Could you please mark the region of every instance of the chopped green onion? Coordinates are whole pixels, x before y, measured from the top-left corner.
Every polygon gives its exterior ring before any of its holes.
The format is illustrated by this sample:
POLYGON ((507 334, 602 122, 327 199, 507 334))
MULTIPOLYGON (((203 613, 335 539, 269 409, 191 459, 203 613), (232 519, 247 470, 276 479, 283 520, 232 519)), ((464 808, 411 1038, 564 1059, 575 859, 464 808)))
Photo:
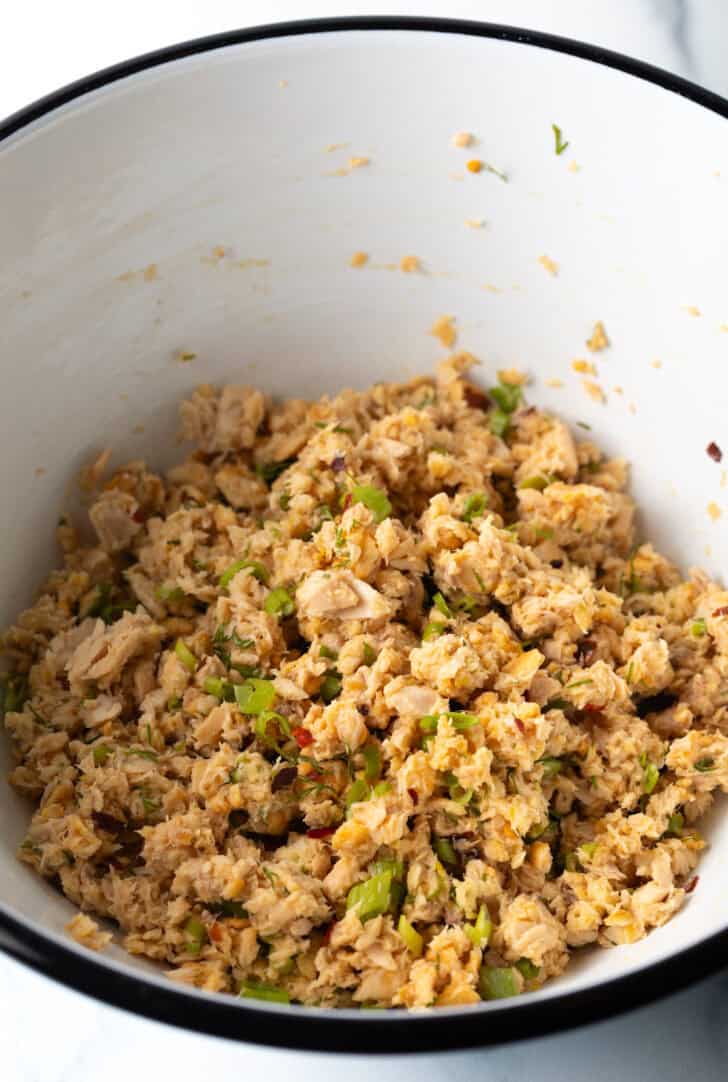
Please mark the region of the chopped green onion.
POLYGON ((474 924, 464 924, 464 930, 475 947, 483 947, 488 944, 492 931, 492 923, 486 906, 481 906, 474 924))
POLYGON ((468 730, 480 724, 480 719, 475 715, 468 713, 456 711, 446 711, 442 716, 448 717, 452 721, 454 730, 461 732, 468 730))
POLYGON ((446 781, 450 798, 452 801, 463 805, 467 805, 473 797, 473 788, 468 788, 467 790, 462 787, 453 773, 446 774, 446 781))
POLYGON ((2 694, 0 698, 0 714, 20 712, 29 697, 29 689, 27 677, 21 674, 9 674, 0 684, 0 690, 2 694))
POLYGON ((291 732, 290 724, 286 718, 275 712, 266 709, 257 714, 254 729, 255 735, 264 742, 273 747, 277 747, 275 741, 269 736, 267 731, 268 723, 272 721, 276 722, 286 737, 290 736, 291 732))
POLYGON ((319 655, 320 657, 331 660, 337 660, 338 656, 337 652, 323 644, 320 646, 319 655))
POLYGON ((377 655, 372 646, 367 641, 363 645, 362 652, 363 662, 368 666, 373 665, 376 660, 377 655))
POLYGON ((185 592, 179 587, 169 587, 164 585, 160 585, 155 592, 157 599, 163 602, 179 603, 185 599, 185 592))
POLYGON ((191 954, 199 954, 207 938, 207 931, 205 926, 199 918, 193 915, 186 922, 183 929, 185 937, 185 950, 191 954))
POLYGON ((182 704, 182 699, 178 696, 173 696, 168 700, 167 704, 167 708, 169 712, 173 712, 178 711, 182 704))
POLYGON ((288 459, 277 462, 261 463, 255 464, 255 473, 269 486, 290 466, 294 463, 295 459, 288 459))
POLYGON ((175 652, 177 657, 183 666, 191 673, 195 672, 197 665, 197 660, 195 656, 182 639, 178 639, 175 644, 175 652))
POLYGON ((369 919, 385 913, 389 907, 391 898, 392 878, 392 872, 387 870, 374 875, 365 881, 354 885, 349 891, 347 897, 347 910, 357 907, 359 919, 363 923, 369 919))
POLYGON ((685 821, 683 814, 678 811, 669 817, 666 833, 679 837, 681 836, 685 821))
POLYGON ((707 630, 706 620, 703 618, 698 618, 692 622, 690 630, 692 635, 695 637, 701 637, 705 635, 707 630))
POLYGON ((434 605, 442 614, 448 618, 452 618, 453 614, 441 592, 437 592, 432 599, 434 605))
POLYGON ((532 961, 524 956, 515 963, 515 966, 524 978, 526 980, 532 980, 539 976, 540 971, 540 967, 535 965, 532 961))
POLYGON ((659 769, 653 762, 648 762, 644 768, 643 783, 643 791, 647 794, 651 794, 655 788, 659 779, 659 769))
POLYGON ((557 775, 561 770, 564 762, 559 758, 546 756, 535 761, 543 767, 543 775, 544 779, 549 779, 557 775))
POLYGON ((381 781, 375 785, 372 794, 375 798, 387 795, 391 790, 391 786, 389 782, 385 781, 381 781))
POLYGON ((513 967, 505 967, 483 966, 480 971, 479 986, 482 999, 489 1000, 511 997, 519 994, 518 985, 513 967))
POLYGON ((265 1001, 286 1004, 290 1004, 290 998, 288 992, 284 989, 275 986, 253 981, 246 980, 241 982, 239 995, 243 998, 252 998, 265 1001))
POLYGON ((555 698, 548 701, 545 708, 547 711, 552 709, 565 710, 572 708, 572 703, 567 700, 559 698, 555 698))
POLYGON ((371 511, 377 524, 391 514, 391 504, 385 492, 371 485, 364 484, 354 486, 352 490, 352 498, 354 503, 361 503, 371 511))
POLYGON ((235 562, 227 568, 220 577, 219 582, 219 586, 223 588, 227 587, 236 575, 242 570, 249 568, 254 577, 260 582, 264 584, 268 582, 268 571, 260 561, 244 559, 235 562))
POLYGON ((345 801, 347 808, 355 803, 362 802, 370 799, 372 792, 370 786, 365 780, 360 778, 356 780, 350 785, 345 794, 345 801))
POLYGON ((381 751, 379 743, 365 745, 361 750, 365 765, 365 777, 367 781, 372 782, 378 778, 381 772, 381 751))
POLYGON ((541 474, 530 477, 521 482, 518 486, 519 489, 533 489, 539 491, 543 491, 549 484, 553 483, 553 479, 550 476, 541 474))
POLYGON ((294 611, 295 606, 292 597, 286 589, 282 587, 277 587, 270 592, 266 598, 264 604, 264 609, 269 615, 278 616, 290 616, 294 611))
POLYGON ((448 629, 446 624, 435 621, 431 621, 425 626, 422 637, 422 642, 429 642, 445 633, 448 629))
POLYGON ((583 844, 578 848, 583 852, 590 858, 592 858, 598 847, 598 842, 588 842, 583 844))
POLYGON ((497 386, 492 388, 489 392, 490 395, 504 413, 509 414, 515 410, 521 401, 522 389, 519 384, 512 384, 501 382, 497 386))
POLYGON ((705 757, 695 762, 694 765, 695 770, 702 773, 706 773, 712 771, 715 765, 714 759, 710 757, 705 757))
POLYGON ((510 414, 499 408, 495 408, 490 412, 489 426, 491 432, 501 438, 506 435, 510 426, 510 414))
POLYGON ((563 141, 561 128, 555 124, 551 125, 555 140, 555 154, 559 157, 569 145, 569 141, 563 141))
POLYGON ((206 693, 222 700, 224 692, 225 681, 218 677, 207 677, 203 683, 203 688, 206 693))
POLYGON ((579 680, 571 682, 565 686, 567 690, 594 683, 592 678, 584 678, 579 680))
POLYGON ((221 915, 240 919, 248 917, 248 912, 242 902, 230 900, 223 900, 212 908, 221 915))
POLYGON ((482 515, 487 505, 487 496, 481 492, 477 492, 469 495, 466 501, 461 518, 463 522, 472 523, 473 519, 482 515))
POLYGON ((319 689, 320 695, 324 702, 329 703, 340 694, 342 687, 342 681, 341 676, 336 670, 331 670, 324 675, 319 689))
POLYGON ((452 866, 458 864, 458 858, 452 843, 448 838, 440 837, 434 839, 433 847, 437 855, 443 864, 452 866))
POLYGON ((423 937, 416 930, 406 917, 402 914, 399 918, 397 930, 409 952, 415 957, 420 957, 422 953, 424 944, 423 937))
POLYGON ((422 718, 419 723, 421 730, 425 733, 435 733, 438 725, 438 716, 433 715, 429 715, 422 718))
POLYGON ((236 685, 234 693, 238 707, 242 713, 254 715, 270 709, 276 697, 275 689, 272 682, 263 679, 249 678, 241 685, 236 685))
POLYGON ((94 766, 103 767, 107 760, 112 753, 112 749, 105 745, 98 745, 93 748, 93 754, 94 766))

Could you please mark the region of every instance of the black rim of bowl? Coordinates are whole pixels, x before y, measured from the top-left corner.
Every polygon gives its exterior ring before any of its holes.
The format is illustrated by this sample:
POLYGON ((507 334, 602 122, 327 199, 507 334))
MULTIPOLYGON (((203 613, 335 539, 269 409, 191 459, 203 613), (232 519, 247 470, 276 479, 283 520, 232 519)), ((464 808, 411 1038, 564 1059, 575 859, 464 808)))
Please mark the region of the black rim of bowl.
MULTIPOLYGON (((605 1020, 678 991, 728 965, 728 928, 640 970, 578 991, 460 1009, 439 1009, 421 1014, 398 1011, 340 1011, 298 1007, 278 1008, 253 1004, 224 995, 188 991, 161 977, 138 975, 128 968, 109 964, 38 931, 0 906, 0 949, 39 972, 107 1004, 153 1019, 207 1034, 278 1047, 317 1051, 373 1053, 444 1051, 448 1049, 491 1046, 560 1032, 580 1025, 605 1020)), ((347 17, 286 22, 221 33, 162 48, 96 72, 42 98, 0 122, 0 142, 76 98, 137 73, 190 56, 257 40, 345 31, 419 31, 486 38, 528 45, 585 59, 648 81, 728 119, 728 100, 689 81, 641 61, 596 46, 553 35, 498 24, 424 17, 347 17)))

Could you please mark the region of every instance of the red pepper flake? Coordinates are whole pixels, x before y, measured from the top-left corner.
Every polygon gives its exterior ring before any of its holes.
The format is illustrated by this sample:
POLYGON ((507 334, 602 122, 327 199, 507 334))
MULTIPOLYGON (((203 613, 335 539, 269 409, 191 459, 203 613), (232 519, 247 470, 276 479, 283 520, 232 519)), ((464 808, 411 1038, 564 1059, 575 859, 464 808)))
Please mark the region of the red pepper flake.
POLYGON ((314 828, 307 831, 307 837, 314 839, 321 839, 330 836, 335 833, 335 827, 323 827, 321 828, 314 828))
POLYGON ((324 933, 323 940, 323 944, 328 945, 332 934, 337 922, 333 921, 327 928, 324 933))
POLYGON ((728 605, 722 606, 715 610, 712 614, 713 617, 728 616, 728 605))
POLYGON ((300 748, 305 748, 314 742, 314 738, 309 730, 302 726, 298 726, 293 729, 292 734, 297 743, 300 748))
POLYGON ((517 718, 513 718, 514 722, 517 727, 521 733, 525 734, 526 731, 523 722, 517 718))
POLYGON ((212 941, 218 943, 222 940, 222 930, 217 922, 216 922, 211 925, 209 932, 209 936, 212 941))
POLYGON ((133 514, 132 517, 133 521, 139 524, 143 524, 146 520, 146 514, 142 508, 138 508, 133 514))
POLYGON ((419 800, 417 791, 410 787, 407 791, 413 803, 417 805, 419 800))
POLYGON ((723 457, 721 448, 713 441, 711 441, 706 448, 706 452, 711 459, 718 463, 721 463, 723 457))
POLYGON ((345 512, 352 504, 352 495, 349 491, 346 495, 343 501, 342 508, 345 512))
POLYGON ((699 880, 699 876, 695 875, 686 885, 684 889, 686 894, 692 893, 695 889, 697 885, 699 880))

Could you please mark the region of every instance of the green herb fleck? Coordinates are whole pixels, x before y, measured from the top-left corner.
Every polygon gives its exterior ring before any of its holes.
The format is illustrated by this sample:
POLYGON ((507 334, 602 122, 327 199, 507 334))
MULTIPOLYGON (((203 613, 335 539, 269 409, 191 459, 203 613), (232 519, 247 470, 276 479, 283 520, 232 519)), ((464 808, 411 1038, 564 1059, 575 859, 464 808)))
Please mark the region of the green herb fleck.
POLYGON ((551 125, 555 141, 555 154, 558 156, 562 154, 569 145, 569 141, 563 142, 562 132, 559 126, 555 124, 551 125))

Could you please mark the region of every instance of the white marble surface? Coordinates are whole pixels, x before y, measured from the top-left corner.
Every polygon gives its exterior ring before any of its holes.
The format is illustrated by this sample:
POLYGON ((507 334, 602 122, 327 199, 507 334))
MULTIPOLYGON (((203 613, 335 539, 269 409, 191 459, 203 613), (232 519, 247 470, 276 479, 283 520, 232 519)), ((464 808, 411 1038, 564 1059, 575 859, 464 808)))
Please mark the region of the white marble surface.
MULTIPOLYGON (((382 1078, 464 1081, 475 1075, 496 1082, 531 1077, 562 1082, 611 1082, 615 1079, 669 1082, 690 1078, 711 1082, 725 1079, 728 1049, 728 973, 628 1017, 553 1038, 527 1042, 494 1051, 378 1060, 290 1054, 205 1038, 127 1015, 75 994, 0 955, 0 1014, 3 1038, 1 1078, 9 1082, 119 1082, 140 1075, 150 1079, 173 1071, 175 1082, 266 1072, 271 1082, 290 1076, 325 1080, 342 1075, 350 1082, 364 1082, 374 1069, 382 1078)), ((0 117, 56 87, 100 67, 171 42, 235 27, 298 17, 344 14, 432 14, 484 19, 531 27, 594 42, 670 69, 728 96, 728 3, 724 0, 447 0, 371 4, 332 0, 219 0, 203 5, 197 0, 128 0, 121 6, 74 0, 42 0, 4 8, 0 53, 0 117)))

